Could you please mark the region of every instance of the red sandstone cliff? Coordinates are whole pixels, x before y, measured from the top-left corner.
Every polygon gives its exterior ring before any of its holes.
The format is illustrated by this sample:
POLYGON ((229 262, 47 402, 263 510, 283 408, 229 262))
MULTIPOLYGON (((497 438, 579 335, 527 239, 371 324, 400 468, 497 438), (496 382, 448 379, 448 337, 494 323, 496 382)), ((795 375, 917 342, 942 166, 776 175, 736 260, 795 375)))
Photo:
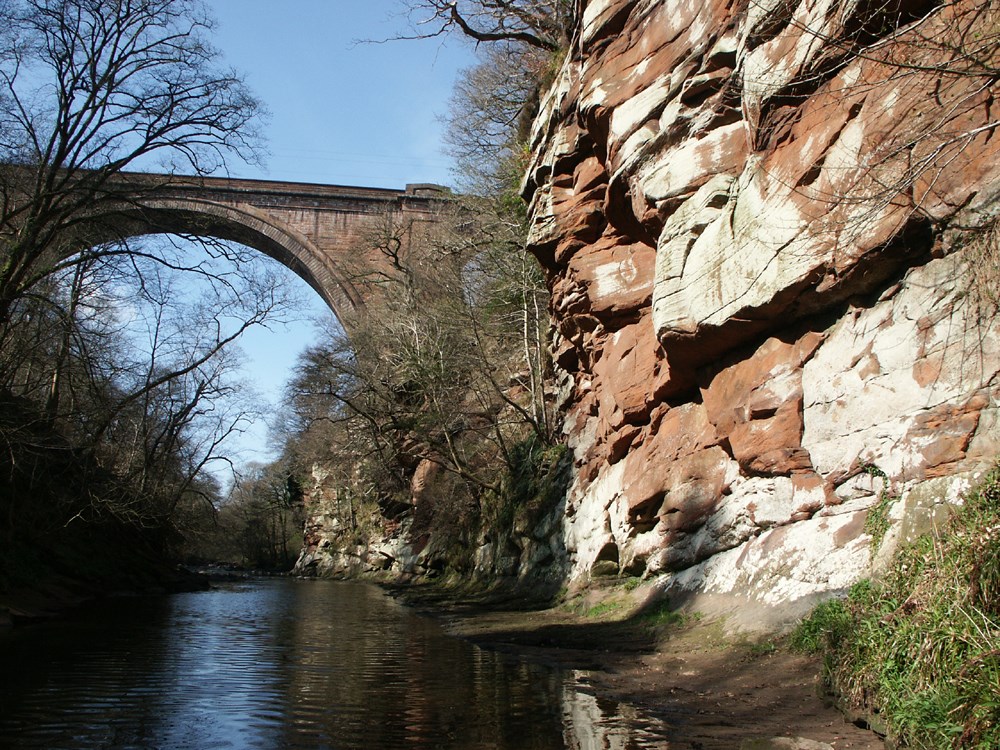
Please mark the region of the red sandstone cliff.
POLYGON ((1000 345, 989 283, 1000 183, 997 94, 1000 9, 984 0, 939 5, 919 0, 884 5, 820 0, 797 2, 585 0, 581 28, 536 121, 525 189, 534 222, 529 246, 548 272, 559 364, 566 374, 566 430, 577 472, 564 521, 573 579, 584 580, 598 561, 609 561, 631 576, 659 574, 670 592, 742 607, 795 614, 825 592, 844 588, 869 570, 871 558, 864 520, 883 487, 865 467, 877 466, 902 498, 893 514, 955 491, 995 456, 1000 345))

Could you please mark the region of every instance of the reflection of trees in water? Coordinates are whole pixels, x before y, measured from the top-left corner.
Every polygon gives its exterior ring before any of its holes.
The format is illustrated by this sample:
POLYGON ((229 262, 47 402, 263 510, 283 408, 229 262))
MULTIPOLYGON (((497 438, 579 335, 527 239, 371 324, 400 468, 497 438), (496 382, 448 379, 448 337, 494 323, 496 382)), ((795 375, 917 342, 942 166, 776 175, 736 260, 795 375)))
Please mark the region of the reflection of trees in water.
MULTIPOLYGON (((559 699, 560 675, 553 671, 505 660, 498 654, 480 650, 463 641, 445 636, 437 625, 395 605, 376 589, 354 584, 327 586, 321 583, 302 587, 310 594, 300 602, 302 609, 294 624, 295 650, 303 668, 293 671, 290 703, 298 713, 307 706, 324 713, 325 730, 338 738, 356 738, 371 747, 479 747, 545 749, 562 747, 559 699)), ((299 729, 290 728, 300 740, 299 729)))
POLYGON ((507 750, 576 750, 663 747, 664 738, 642 730, 643 718, 635 711, 579 692, 568 674, 513 659, 445 635, 437 625, 397 605, 377 589, 358 584, 272 579, 172 597, 110 602, 88 614, 44 627, 0 635, 0 670, 9 677, 0 685, 0 745, 22 747, 306 747, 439 748, 507 750))

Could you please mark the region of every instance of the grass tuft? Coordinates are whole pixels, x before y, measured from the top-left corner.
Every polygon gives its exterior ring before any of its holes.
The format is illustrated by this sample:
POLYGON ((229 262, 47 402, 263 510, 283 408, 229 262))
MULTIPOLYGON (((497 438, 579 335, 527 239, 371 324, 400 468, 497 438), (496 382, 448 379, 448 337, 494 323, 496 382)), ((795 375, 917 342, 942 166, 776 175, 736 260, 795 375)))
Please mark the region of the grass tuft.
POLYGON ((862 471, 872 477, 882 480, 882 487, 880 491, 878 501, 870 508, 865 521, 864 529, 871 537, 871 548, 873 553, 879 549, 890 526, 889 517, 889 510, 891 506, 898 498, 889 492, 889 481, 885 472, 873 464, 866 464, 862 466, 862 471))
POLYGON ((601 618, 618 613, 626 607, 623 602, 615 600, 608 600, 597 604, 589 608, 584 612, 584 616, 588 618, 601 618))
POLYGON ((921 537, 898 552, 886 577, 878 582, 864 581, 854 586, 846 599, 823 602, 792 634, 792 647, 824 655, 825 675, 830 687, 855 708, 880 717, 899 746, 918 748, 1000 748, 1000 468, 996 468, 970 493, 944 529, 921 537))
POLYGON ((692 621, 701 619, 700 613, 684 613, 671 609, 669 600, 663 600, 644 610, 639 616, 639 620, 645 625, 651 628, 660 628, 686 625, 692 621))
POLYGON ((625 590, 630 592, 636 590, 641 584, 643 580, 639 577, 630 577, 625 579, 622 585, 625 590))

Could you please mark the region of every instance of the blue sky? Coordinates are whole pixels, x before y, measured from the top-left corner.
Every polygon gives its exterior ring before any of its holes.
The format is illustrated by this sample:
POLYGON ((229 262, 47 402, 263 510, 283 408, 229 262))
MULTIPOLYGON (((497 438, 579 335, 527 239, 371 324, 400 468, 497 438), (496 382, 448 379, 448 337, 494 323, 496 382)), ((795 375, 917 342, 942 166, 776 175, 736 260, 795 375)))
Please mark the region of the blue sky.
MULTIPOLYGON (((443 152, 441 116, 446 112, 456 74, 474 62, 472 48, 463 42, 438 39, 365 44, 357 40, 389 38, 407 29, 400 0, 206 0, 220 23, 214 41, 228 63, 244 73, 248 84, 272 113, 265 129, 270 153, 265 170, 236 164, 230 172, 237 177, 395 188, 418 182, 450 184, 450 161, 443 152)), ((298 354, 316 338, 316 328, 309 318, 326 314, 325 306, 307 285, 295 279, 309 303, 301 322, 269 332, 254 332, 241 343, 249 358, 248 372, 266 399, 277 400, 298 354)), ((246 459, 267 460, 269 448, 265 425, 257 424, 241 443, 246 459)))
POLYGON ((229 63, 246 73, 247 82, 273 113, 268 130, 271 154, 266 173, 238 168, 237 176, 396 188, 408 182, 449 182, 449 161, 441 152, 441 128, 438 117, 445 112, 457 70, 473 62, 470 45, 441 39, 364 44, 357 40, 387 38, 407 29, 400 0, 207 0, 220 23, 215 42, 229 63))

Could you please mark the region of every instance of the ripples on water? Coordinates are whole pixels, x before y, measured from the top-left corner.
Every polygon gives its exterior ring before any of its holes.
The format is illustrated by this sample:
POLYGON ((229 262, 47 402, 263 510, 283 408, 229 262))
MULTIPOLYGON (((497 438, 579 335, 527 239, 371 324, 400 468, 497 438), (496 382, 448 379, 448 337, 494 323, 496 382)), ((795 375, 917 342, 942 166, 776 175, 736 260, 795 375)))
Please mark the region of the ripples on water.
POLYGON ((360 584, 272 579, 231 585, 204 592, 109 602, 65 621, 36 625, 0 634, 0 747, 86 750, 91 748, 184 750, 309 748, 435 748, 510 750, 666 748, 665 727, 625 706, 607 705, 577 690, 570 674, 505 658, 443 634, 437 624, 400 606, 376 588, 360 584))

